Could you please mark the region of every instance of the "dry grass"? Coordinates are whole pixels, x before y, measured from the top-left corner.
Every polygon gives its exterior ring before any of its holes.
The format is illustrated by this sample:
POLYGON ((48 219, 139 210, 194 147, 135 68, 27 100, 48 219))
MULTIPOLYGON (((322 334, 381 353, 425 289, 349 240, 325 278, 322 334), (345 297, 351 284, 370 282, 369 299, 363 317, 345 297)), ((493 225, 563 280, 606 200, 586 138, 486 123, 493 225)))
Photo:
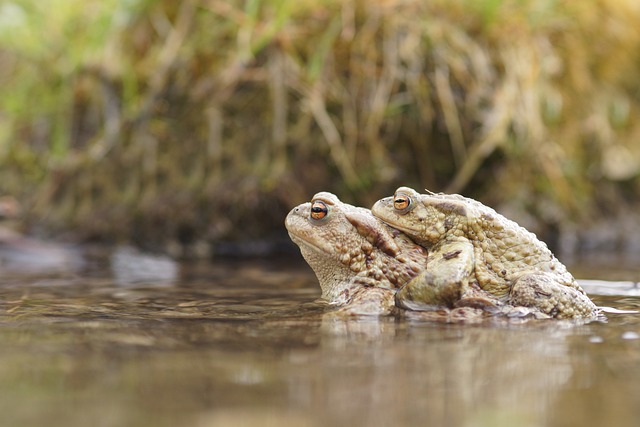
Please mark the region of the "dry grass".
POLYGON ((32 0, 16 0, 0 5, 0 81, 7 90, 0 101, 0 190, 24 200, 33 218, 49 227, 78 230, 83 236, 148 241, 219 239, 261 234, 280 227, 285 210, 320 190, 332 190, 353 203, 370 204, 400 184, 463 193, 496 203, 507 201, 539 216, 584 218, 637 192, 640 170, 640 125, 636 119, 640 105, 640 8, 635 0, 563 1, 379 0, 375 2, 328 0, 318 2, 286 0, 90 1, 54 1, 52 5, 32 0))

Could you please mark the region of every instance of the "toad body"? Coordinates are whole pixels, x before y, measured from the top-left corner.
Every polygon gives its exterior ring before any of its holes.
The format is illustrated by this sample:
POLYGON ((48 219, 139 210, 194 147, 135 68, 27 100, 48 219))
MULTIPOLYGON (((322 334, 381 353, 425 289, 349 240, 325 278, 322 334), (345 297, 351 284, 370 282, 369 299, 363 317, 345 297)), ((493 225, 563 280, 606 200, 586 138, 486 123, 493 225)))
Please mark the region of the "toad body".
POLYGON ((304 203, 292 209, 286 217, 285 225, 291 238, 300 248, 302 254, 317 276, 322 292, 322 299, 332 305, 340 306, 344 311, 354 314, 389 314, 394 306, 394 296, 397 289, 416 276, 426 267, 427 251, 399 231, 388 226, 373 216, 369 210, 344 203, 331 193, 322 192, 315 195, 311 202, 304 203))
POLYGON ((473 301, 473 293, 481 290, 489 293, 505 304, 534 308, 549 316, 557 318, 586 318, 596 316, 598 310, 563 264, 559 262, 546 245, 532 233, 477 201, 454 194, 421 194, 408 187, 399 187, 394 196, 379 200, 372 208, 373 215, 410 236, 414 241, 427 249, 430 255, 427 268, 417 277, 413 279, 396 294, 396 305, 415 310, 429 310, 439 306, 453 306, 461 301, 473 301))

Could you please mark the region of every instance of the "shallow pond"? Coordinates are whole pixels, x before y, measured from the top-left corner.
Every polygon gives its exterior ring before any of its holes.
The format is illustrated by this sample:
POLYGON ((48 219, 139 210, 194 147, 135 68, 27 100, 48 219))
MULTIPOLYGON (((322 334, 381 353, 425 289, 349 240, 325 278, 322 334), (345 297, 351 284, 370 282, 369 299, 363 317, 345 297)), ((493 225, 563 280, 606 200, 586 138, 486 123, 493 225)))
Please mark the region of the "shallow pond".
MULTIPOLYGON (((166 259, 147 257, 125 248, 104 259, 69 269, 5 268, 0 288, 0 425, 5 426, 390 426, 544 426, 608 425, 635 426, 640 424, 640 314, 607 314, 607 320, 584 323, 552 321, 490 321, 472 324, 447 324, 413 318, 334 318, 313 302, 320 293, 314 276, 299 256, 267 260, 233 261, 177 265, 166 259)), ((639 270, 634 266, 606 271, 591 260, 588 268, 572 267, 579 278, 602 279, 601 275, 628 282, 582 281, 597 304, 621 310, 640 310, 639 270)))

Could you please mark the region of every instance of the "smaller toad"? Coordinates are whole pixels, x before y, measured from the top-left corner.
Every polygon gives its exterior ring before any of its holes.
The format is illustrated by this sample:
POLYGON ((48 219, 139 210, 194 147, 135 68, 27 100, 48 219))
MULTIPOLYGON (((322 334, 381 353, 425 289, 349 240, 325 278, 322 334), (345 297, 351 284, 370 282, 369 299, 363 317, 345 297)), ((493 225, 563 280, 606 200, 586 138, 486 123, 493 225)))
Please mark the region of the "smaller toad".
POLYGON ((430 252, 427 269, 396 293, 396 302, 398 306, 414 310, 430 310, 437 306, 452 307, 464 301, 466 305, 474 305, 473 295, 481 291, 481 295, 489 294, 505 305, 530 307, 554 318, 588 318, 596 316, 599 311, 565 267, 535 235, 480 202, 454 194, 421 194, 410 188, 400 186, 393 196, 379 200, 372 208, 372 213, 386 223, 402 231, 430 252))

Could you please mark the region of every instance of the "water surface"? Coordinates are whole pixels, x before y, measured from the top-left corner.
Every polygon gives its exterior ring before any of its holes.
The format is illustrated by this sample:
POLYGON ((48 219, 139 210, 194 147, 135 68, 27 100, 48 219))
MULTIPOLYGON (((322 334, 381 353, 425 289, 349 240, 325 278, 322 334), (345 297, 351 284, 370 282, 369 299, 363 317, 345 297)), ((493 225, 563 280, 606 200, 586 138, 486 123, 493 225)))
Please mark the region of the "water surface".
MULTIPOLYGON (((301 259, 251 260, 178 265, 162 257, 146 257, 124 248, 103 261, 72 269, 52 270, 6 269, 0 284, 0 425, 5 426, 298 426, 413 425, 456 426, 556 426, 601 425, 636 426, 640 421, 640 316, 636 314, 609 314, 606 321, 580 322, 552 321, 490 321, 470 324, 448 324, 414 318, 372 317, 341 319, 326 313, 314 300, 320 295, 316 279, 301 259)), ((614 277, 617 283, 596 280, 583 282, 596 303, 620 310, 640 310, 640 294, 635 283, 640 275, 630 267, 614 277)), ((575 266, 579 278, 602 279, 597 272, 575 266)))

